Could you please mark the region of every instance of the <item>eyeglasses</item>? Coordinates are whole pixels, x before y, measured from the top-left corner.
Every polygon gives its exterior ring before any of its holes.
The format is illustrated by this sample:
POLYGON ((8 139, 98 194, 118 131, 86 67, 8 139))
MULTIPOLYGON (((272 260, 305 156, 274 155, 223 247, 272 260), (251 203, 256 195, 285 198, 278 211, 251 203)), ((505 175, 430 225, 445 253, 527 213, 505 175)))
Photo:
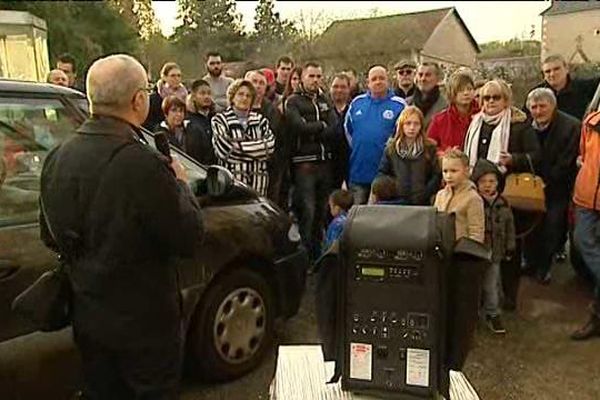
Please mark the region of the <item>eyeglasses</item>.
POLYGON ((489 101, 493 99, 494 101, 498 101, 502 99, 502 96, 497 94, 495 95, 485 95, 481 97, 483 100, 484 101, 489 101))
POLYGON ((409 75, 413 73, 413 70, 409 69, 405 69, 401 70, 397 70, 398 75, 403 75, 401 76, 408 75, 409 75))
POLYGON ((148 86, 138 88, 137 91, 137 92, 141 91, 145 91, 146 93, 151 94, 153 90, 153 87, 149 85, 146 85, 148 86))

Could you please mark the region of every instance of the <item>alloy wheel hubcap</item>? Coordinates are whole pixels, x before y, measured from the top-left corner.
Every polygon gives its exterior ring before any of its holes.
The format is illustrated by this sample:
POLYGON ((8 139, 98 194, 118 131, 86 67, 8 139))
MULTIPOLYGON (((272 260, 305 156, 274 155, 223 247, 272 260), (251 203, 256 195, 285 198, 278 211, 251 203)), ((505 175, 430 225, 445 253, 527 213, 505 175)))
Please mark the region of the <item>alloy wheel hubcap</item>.
POLYGON ((221 358, 231 364, 239 364, 249 360, 258 350, 265 334, 266 324, 266 310, 263 298, 256 290, 247 287, 236 289, 227 296, 218 307, 213 329, 214 344, 221 358))

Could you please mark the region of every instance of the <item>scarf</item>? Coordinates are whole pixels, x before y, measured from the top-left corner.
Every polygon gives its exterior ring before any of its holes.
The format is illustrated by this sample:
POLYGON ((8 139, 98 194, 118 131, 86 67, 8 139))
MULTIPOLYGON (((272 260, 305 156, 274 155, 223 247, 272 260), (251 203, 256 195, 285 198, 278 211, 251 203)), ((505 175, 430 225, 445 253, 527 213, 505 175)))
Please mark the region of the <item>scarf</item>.
POLYGON ((437 101, 440 95, 439 87, 435 86, 426 98, 420 90, 416 89, 413 98, 413 104, 421 110, 424 115, 427 115, 430 110, 437 101))
POLYGON ((167 97, 173 95, 177 97, 181 100, 185 102, 188 94, 187 90, 184 85, 180 85, 176 88, 169 87, 166 83, 161 80, 157 81, 157 90, 162 99, 167 97))
MULTIPOLYGON (((495 127, 492 132, 490 144, 486 159, 498 165, 500 156, 500 152, 508 150, 508 146, 510 134, 510 124, 512 113, 511 109, 507 108, 498 114, 490 116, 483 111, 474 116, 466 135, 464 151, 469 157, 469 162, 471 169, 478 160, 478 151, 480 131, 484 122, 495 127)), ((506 168, 500 168, 505 172, 506 168)))
POLYGON ((396 151, 398 155, 401 159, 413 160, 418 158, 423 153, 424 147, 423 138, 420 134, 413 142, 409 144, 406 140, 396 141, 396 151))

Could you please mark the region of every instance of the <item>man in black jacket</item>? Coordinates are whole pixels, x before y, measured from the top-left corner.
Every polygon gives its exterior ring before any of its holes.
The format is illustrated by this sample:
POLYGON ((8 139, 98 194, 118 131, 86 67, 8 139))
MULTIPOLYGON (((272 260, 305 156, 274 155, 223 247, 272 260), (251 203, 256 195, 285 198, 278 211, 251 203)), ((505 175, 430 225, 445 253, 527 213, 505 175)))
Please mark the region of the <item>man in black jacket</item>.
POLYGON ((567 212, 576 173, 576 163, 580 134, 580 122, 574 117, 558 110, 556 98, 551 90, 547 88, 537 88, 529 93, 526 103, 533 119, 532 124, 540 144, 540 149, 534 157, 533 162, 537 165, 536 172, 544 179, 547 211, 543 220, 531 234, 527 236, 524 251, 528 266, 535 271, 539 280, 543 283, 549 283, 553 254, 558 251, 567 232, 567 212))
POLYGON ((332 167, 331 163, 333 144, 335 140, 337 119, 333 106, 328 99, 320 90, 322 75, 322 68, 317 63, 307 63, 303 69, 299 91, 293 94, 286 100, 285 109, 286 123, 295 142, 295 146, 292 157, 294 188, 293 208, 298 217, 300 234, 304 244, 314 260, 320 253, 320 245, 326 209, 326 203, 332 180, 332 167))
MULTIPOLYGON (((574 79, 570 76, 567 64, 564 58, 560 55, 550 55, 542 62, 542 70, 545 80, 534 88, 548 88, 552 90, 557 100, 557 109, 576 118, 581 121, 583 119, 586 109, 593 97, 596 89, 600 82, 600 77, 589 79, 574 79)), ((529 113, 526 104, 523 109, 529 113)))
POLYGON ((77 134, 49 153, 44 165, 41 178, 41 196, 48 224, 41 218, 41 237, 48 246, 66 256, 70 267, 69 277, 73 294, 73 334, 81 354, 84 380, 84 398, 89 399, 177 399, 183 344, 181 305, 177 271, 173 261, 173 257, 192 257, 202 234, 200 210, 188 186, 185 172, 179 163, 169 165, 167 159, 147 145, 142 139, 139 130, 148 113, 147 73, 138 61, 127 55, 113 55, 95 61, 88 72, 87 85, 91 117, 78 129, 77 134))
POLYGON ((215 115, 213 102, 211 88, 208 82, 199 78, 193 82, 191 86, 191 90, 187 112, 187 117, 190 122, 189 133, 194 136, 192 149, 188 149, 189 154, 201 163, 205 165, 216 164, 216 159, 212 143, 212 133, 211 118, 215 115))
MULTIPOLYGON (((596 89, 600 82, 600 77, 589 79, 575 79, 570 76, 568 66, 564 58, 561 55, 555 54, 545 58, 542 64, 542 72, 544 77, 544 81, 533 88, 548 88, 552 90, 557 100, 557 109, 582 121, 587 107, 594 95, 596 89)), ((564 247, 567 238, 566 233, 562 240, 562 244, 557 252, 557 258, 560 262, 566 259, 564 247)), ((523 109, 530 117, 530 112, 525 103, 523 109)))

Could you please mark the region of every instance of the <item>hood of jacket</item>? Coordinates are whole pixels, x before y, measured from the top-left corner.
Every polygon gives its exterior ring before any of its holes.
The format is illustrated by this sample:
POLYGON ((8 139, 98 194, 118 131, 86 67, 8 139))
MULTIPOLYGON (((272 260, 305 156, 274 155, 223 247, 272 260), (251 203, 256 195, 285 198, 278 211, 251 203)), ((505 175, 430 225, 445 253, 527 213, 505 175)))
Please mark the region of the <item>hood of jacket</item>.
POLYGON ((527 119, 527 114, 521 110, 515 107, 511 107, 511 124, 514 123, 518 123, 525 122, 527 119))
POLYGON ((497 192, 502 193, 504 189, 505 185, 505 180, 504 176, 498 168, 494 163, 486 159, 479 159, 476 163, 471 174, 472 181, 476 184, 479 179, 486 174, 490 173, 494 173, 498 180, 498 185, 497 192))

